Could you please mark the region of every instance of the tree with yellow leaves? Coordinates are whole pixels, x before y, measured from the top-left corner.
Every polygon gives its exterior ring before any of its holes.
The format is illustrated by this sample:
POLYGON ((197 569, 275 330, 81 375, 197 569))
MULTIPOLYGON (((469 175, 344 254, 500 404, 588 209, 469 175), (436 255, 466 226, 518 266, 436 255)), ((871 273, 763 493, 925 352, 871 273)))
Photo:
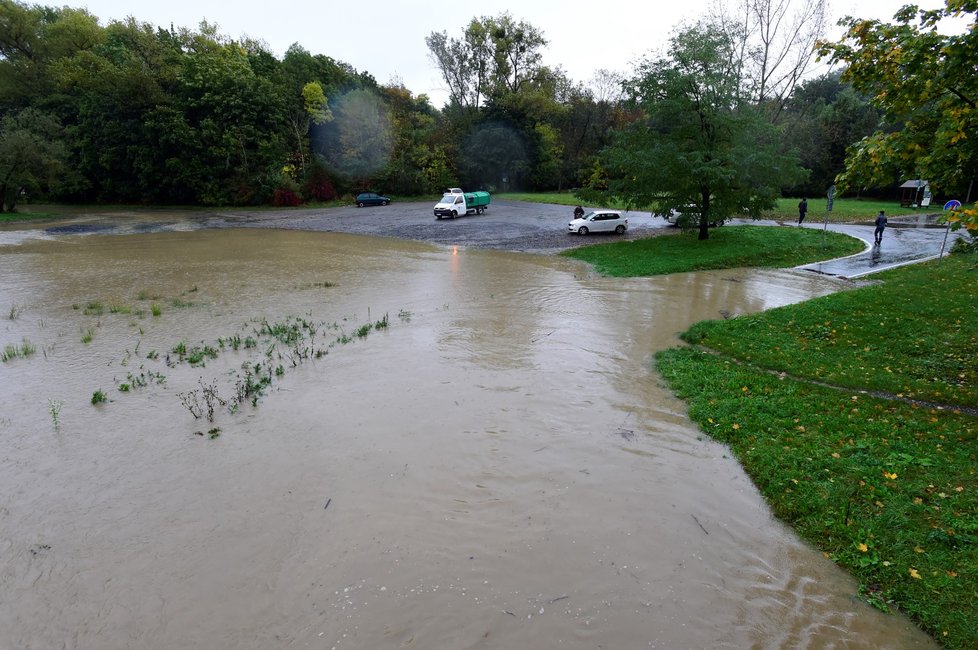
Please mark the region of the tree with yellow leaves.
MULTIPOLYGON (((895 14, 893 23, 847 17, 839 22, 848 29, 838 43, 819 43, 819 56, 847 66, 842 78, 871 97, 873 104, 883 112, 886 127, 852 145, 847 152, 846 168, 836 181, 842 188, 887 185, 897 177, 926 178, 937 192, 962 198, 965 204, 975 199, 975 179, 978 174, 978 77, 975 66, 978 55, 978 0, 946 0, 945 7, 929 11, 910 4, 895 14), (944 35, 937 28, 947 17, 970 17, 970 22, 961 34, 944 35)), ((966 205, 964 210, 952 212, 948 218, 954 227, 963 227, 978 234, 978 208, 966 205)))

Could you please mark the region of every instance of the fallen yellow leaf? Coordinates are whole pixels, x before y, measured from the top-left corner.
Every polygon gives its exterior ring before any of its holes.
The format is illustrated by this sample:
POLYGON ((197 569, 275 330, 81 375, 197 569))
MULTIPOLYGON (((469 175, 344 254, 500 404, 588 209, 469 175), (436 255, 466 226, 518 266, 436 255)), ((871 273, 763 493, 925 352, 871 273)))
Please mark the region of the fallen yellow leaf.
POLYGON ((857 545, 857 547, 860 551, 864 553, 868 551, 868 547, 865 543, 861 543, 857 545))
POLYGON ((911 567, 909 570, 909 574, 912 578, 917 579, 921 579, 921 577, 916 569, 915 569, 911 567))
POLYGON ((918 546, 917 545, 914 549, 915 552, 919 554, 922 553, 926 552, 925 551, 924 549, 918 546))

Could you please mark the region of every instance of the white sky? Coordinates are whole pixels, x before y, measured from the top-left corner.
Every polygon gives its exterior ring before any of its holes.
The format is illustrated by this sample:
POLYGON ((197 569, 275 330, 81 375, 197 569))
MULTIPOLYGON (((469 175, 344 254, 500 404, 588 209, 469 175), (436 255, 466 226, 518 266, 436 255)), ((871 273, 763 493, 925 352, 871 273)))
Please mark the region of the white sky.
MULTIPOLYGON (((525 20, 543 31, 549 43, 544 53, 544 65, 561 66, 574 82, 588 82, 599 68, 629 73, 635 60, 664 44, 677 24, 704 16, 715 0, 681 0, 644 2, 636 0, 523 0, 519 3, 494 0, 364 0, 345 2, 330 0, 166 0, 65 0, 63 4, 86 8, 104 24, 129 17, 161 27, 184 27, 196 29, 203 19, 218 26, 220 33, 236 40, 244 36, 265 42, 274 55, 281 58, 290 45, 296 42, 313 54, 323 54, 372 74, 381 85, 398 78, 412 93, 429 95, 435 107, 441 108, 447 97, 436 68, 430 61, 424 38, 434 31, 447 31, 450 36, 458 36, 473 17, 496 16, 508 10, 516 21, 525 20)), ((857 9, 844 0, 830 7, 831 35, 840 34, 834 23, 843 15, 890 20, 895 12, 911 0, 861 0, 857 9)), ((939 0, 919 0, 919 5, 930 8, 944 5, 939 0)))

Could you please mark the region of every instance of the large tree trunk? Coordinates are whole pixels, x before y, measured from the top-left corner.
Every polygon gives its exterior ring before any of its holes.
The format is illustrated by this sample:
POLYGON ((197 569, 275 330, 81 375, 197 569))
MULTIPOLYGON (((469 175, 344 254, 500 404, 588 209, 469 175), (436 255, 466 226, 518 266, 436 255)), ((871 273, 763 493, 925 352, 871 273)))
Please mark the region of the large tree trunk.
POLYGON ((710 192, 707 188, 702 191, 702 211, 700 215, 699 229, 698 236, 698 240, 707 240, 709 236, 710 208, 710 192))

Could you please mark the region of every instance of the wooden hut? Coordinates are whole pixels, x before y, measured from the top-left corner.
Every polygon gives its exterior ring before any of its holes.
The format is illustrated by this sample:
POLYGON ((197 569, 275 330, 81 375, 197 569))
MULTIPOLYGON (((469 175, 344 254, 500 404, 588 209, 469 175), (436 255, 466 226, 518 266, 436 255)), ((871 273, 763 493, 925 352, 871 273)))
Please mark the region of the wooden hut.
POLYGON ((900 186, 901 192, 901 200, 900 205, 903 207, 919 207, 925 194, 930 198, 929 182, 926 180, 915 179, 917 180, 909 180, 905 182, 900 186))

